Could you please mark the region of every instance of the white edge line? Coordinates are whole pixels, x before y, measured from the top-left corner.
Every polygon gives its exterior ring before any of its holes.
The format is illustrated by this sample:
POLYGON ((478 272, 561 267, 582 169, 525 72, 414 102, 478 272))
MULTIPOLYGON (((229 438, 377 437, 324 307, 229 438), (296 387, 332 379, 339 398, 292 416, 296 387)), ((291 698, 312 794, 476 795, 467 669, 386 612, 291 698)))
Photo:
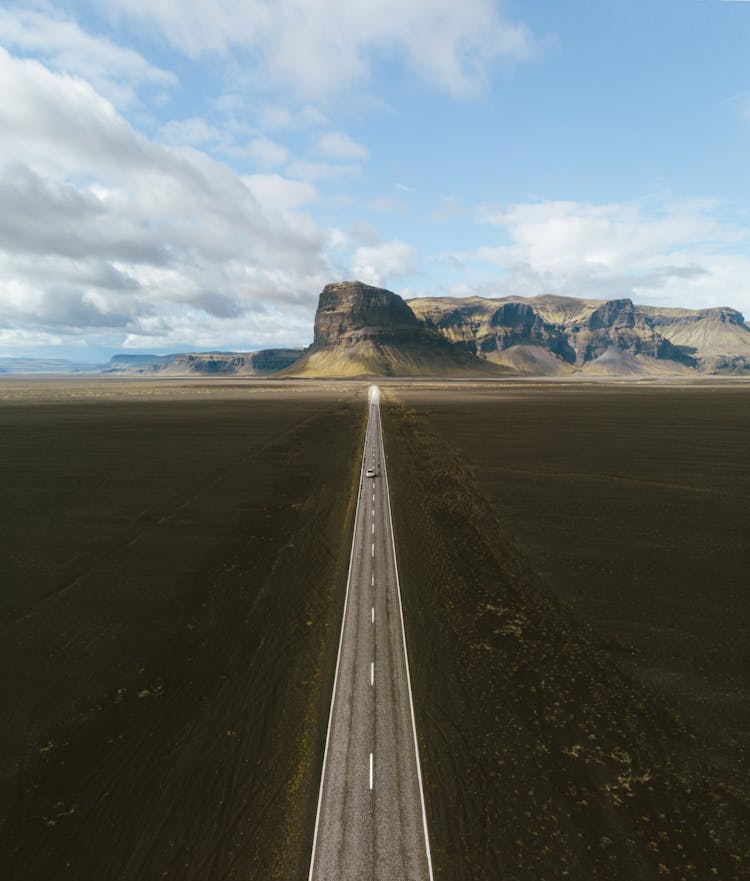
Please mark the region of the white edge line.
POLYGON ((370 752, 369 757, 369 789, 372 790, 373 788, 373 754, 374 753, 370 752))
MULTIPOLYGON (((366 448, 367 439, 365 445, 360 472, 360 477, 357 490, 357 497, 350 559, 341 628, 329 715, 323 761, 312 848, 308 881, 312 881, 313 876, 320 817, 326 768, 337 683, 339 672, 347 610, 351 576, 353 565, 359 515, 360 498, 363 488, 366 448)), ((369 427, 369 410, 368 412, 368 429, 369 427)))
POLYGON ((394 566, 397 588, 406 671, 415 752, 420 794, 427 861, 430 881, 434 881, 432 865, 422 778, 413 702, 407 649, 399 578, 396 557, 395 542, 385 456, 382 427, 380 420, 379 395, 377 404, 378 414, 378 424, 380 428, 380 439, 382 458, 382 472, 384 480, 391 532, 394 566))

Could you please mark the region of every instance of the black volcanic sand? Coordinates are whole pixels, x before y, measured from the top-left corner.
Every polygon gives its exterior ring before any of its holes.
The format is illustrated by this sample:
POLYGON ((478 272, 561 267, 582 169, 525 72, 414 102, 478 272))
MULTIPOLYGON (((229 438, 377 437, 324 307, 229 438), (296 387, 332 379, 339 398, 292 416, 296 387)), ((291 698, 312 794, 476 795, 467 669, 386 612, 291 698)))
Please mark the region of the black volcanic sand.
POLYGON ((2 576, 0 670, 3 711, 0 736, 0 877, 9 881, 121 881, 302 878, 307 871, 349 550, 354 492, 365 412, 364 393, 357 388, 319 384, 79 381, 26 383, 0 382, 0 435, 2 576))
POLYGON ((517 881, 566 878, 623 881, 658 879, 747 879, 750 875, 750 788, 747 759, 750 734, 748 535, 750 388, 736 385, 657 386, 513 383, 392 385, 387 385, 384 424, 410 658, 436 878, 517 881))

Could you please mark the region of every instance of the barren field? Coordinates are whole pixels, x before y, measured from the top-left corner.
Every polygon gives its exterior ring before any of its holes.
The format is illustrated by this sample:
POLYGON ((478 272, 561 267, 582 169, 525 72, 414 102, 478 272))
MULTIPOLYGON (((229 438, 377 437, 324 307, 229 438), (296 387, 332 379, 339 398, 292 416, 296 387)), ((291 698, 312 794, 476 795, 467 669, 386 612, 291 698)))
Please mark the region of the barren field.
POLYGON ((750 876, 748 755, 750 722, 748 535, 750 387, 730 384, 651 386, 544 383, 388 384, 384 417, 413 681, 437 879, 539 879, 743 879, 750 876))
POLYGON ((15 881, 121 881, 301 878, 307 869, 351 531, 352 502, 365 409, 362 389, 316 383, 32 382, 0 383, 0 433, 2 577, 0 663, 4 712, 0 729, 0 877, 15 881))
MULTIPOLYGON (((748 626, 748 386, 728 383, 660 386, 516 382, 441 383, 385 382, 384 432, 436 881, 663 881, 669 879, 744 881, 750 874, 746 829, 750 826, 748 626)), ((306 876, 348 562, 367 384, 296 381, 0 381, 1 548, 3 563, 0 658, 4 712, 0 729, 0 877, 13 881, 298 880, 306 876)))

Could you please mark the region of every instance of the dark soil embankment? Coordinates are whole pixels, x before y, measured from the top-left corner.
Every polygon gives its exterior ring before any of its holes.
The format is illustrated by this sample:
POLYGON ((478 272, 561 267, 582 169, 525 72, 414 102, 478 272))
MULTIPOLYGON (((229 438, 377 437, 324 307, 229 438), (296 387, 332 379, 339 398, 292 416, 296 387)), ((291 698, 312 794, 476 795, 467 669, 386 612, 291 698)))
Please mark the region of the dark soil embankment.
POLYGON ((496 520, 496 513, 475 488, 472 475, 454 451, 430 432, 427 421, 391 403, 383 411, 413 687, 437 881, 589 879, 616 881, 679 879, 744 879, 749 875, 746 832, 750 814, 727 780, 717 777, 694 733, 658 694, 620 670, 597 644, 588 628, 534 586, 534 567, 496 520))
POLYGON ((244 400, 182 400, 5 406, 2 446, 6 574, 0 666, 4 708, 0 794, 0 876, 9 881, 132 881, 302 878, 308 863, 347 563, 364 406, 351 392, 286 394, 263 389, 244 400))

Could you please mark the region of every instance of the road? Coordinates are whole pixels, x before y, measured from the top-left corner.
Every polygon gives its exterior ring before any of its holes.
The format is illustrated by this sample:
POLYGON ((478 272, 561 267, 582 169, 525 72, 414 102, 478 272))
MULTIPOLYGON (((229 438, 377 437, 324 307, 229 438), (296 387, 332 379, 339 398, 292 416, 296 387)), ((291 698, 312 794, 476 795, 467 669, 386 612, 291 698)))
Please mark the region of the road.
POLYGON ((412 699, 380 416, 378 388, 370 388, 369 411, 350 564, 321 781, 309 875, 309 881, 432 881, 432 870, 412 699), (366 477, 368 467, 376 470, 375 478, 366 477))

